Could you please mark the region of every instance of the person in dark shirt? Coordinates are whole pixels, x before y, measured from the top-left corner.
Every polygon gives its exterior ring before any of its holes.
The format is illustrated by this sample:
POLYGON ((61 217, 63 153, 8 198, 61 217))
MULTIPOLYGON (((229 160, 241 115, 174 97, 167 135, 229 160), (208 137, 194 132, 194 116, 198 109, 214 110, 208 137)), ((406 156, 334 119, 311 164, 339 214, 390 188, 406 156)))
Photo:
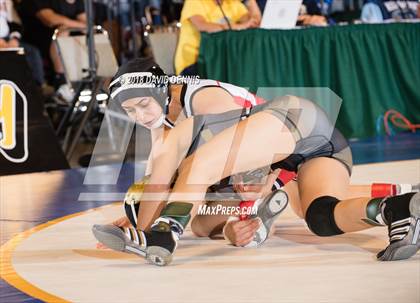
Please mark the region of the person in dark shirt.
POLYGON ((298 25, 306 25, 323 26, 328 25, 335 24, 335 21, 330 17, 331 9, 333 0, 303 0, 302 4, 302 8, 300 14, 298 18, 298 25))
POLYGON ((84 11, 84 4, 83 0, 23 0, 19 10, 25 31, 25 38, 40 49, 43 56, 50 59, 55 73, 54 85, 58 90, 59 95, 67 100, 72 98, 72 93, 70 89, 66 84, 64 76, 64 70, 59 57, 55 45, 50 42, 55 29, 62 29, 77 28, 84 29, 86 26, 86 15, 84 11))
POLYGON ((46 94, 51 89, 46 86, 41 56, 38 49, 22 39, 22 28, 19 20, 15 18, 14 2, 10 0, 0 0, 0 49, 24 48, 25 53, 25 57, 32 72, 33 77, 36 82, 43 90, 46 94))
POLYGON ((392 19, 396 20, 409 19, 415 19, 420 17, 419 13, 420 11, 420 5, 418 0, 395 1, 393 0, 365 0, 362 8, 361 15, 361 21, 369 23, 380 23, 392 19))
MULTIPOLYGON (((335 23, 333 19, 329 18, 330 13, 333 0, 303 0, 301 10, 298 19, 297 25, 312 25, 321 26, 329 24, 333 24, 335 23)), ((256 4, 257 3, 262 13, 264 12, 265 7, 268 0, 256 0, 256 4)))

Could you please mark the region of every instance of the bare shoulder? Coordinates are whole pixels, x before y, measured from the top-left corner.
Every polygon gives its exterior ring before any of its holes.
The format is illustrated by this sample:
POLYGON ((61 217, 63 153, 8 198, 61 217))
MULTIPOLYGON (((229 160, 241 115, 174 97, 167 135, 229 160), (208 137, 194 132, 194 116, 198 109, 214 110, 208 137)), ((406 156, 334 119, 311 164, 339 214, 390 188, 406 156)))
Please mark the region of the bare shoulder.
POLYGON ((234 98, 229 92, 224 89, 220 87, 205 87, 196 92, 192 97, 191 101, 193 109, 195 115, 202 115, 220 113, 225 112, 231 110, 238 109, 238 105, 234 102, 234 98))

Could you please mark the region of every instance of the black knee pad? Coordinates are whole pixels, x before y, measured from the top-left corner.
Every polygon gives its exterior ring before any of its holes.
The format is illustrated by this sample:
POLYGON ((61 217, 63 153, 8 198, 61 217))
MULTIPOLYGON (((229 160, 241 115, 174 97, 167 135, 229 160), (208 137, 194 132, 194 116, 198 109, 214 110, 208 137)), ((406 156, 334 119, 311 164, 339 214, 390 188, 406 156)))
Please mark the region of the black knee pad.
POLYGON ((305 218, 307 224, 310 230, 315 234, 319 236, 332 236, 336 235, 343 234, 343 232, 336 224, 334 217, 334 210, 337 204, 340 202, 337 198, 329 196, 323 196, 314 200, 310 205, 306 213, 305 218))

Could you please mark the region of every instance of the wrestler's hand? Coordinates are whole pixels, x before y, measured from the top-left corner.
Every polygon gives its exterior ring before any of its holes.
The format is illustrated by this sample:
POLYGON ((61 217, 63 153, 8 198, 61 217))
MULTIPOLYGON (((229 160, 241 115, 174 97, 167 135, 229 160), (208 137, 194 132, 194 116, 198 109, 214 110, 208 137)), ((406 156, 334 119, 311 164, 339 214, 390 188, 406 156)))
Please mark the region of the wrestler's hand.
MULTIPOLYGON (((111 223, 112 224, 119 227, 132 227, 132 226, 127 216, 126 216, 119 218, 111 223)), ((96 244, 96 248, 99 249, 107 249, 107 247, 103 244, 99 242, 96 244)))
POLYGON ((233 187, 235 191, 241 196, 241 199, 245 201, 250 200, 256 200, 263 197, 267 196, 271 192, 273 184, 278 176, 280 170, 278 169, 269 174, 265 179, 264 183, 248 184, 244 184, 241 174, 233 175, 233 187))
POLYGON ((239 246, 244 246, 252 241, 261 223, 259 218, 253 218, 255 219, 250 219, 242 221, 231 221, 227 222, 224 228, 224 235, 226 240, 230 241, 232 245, 239 246))

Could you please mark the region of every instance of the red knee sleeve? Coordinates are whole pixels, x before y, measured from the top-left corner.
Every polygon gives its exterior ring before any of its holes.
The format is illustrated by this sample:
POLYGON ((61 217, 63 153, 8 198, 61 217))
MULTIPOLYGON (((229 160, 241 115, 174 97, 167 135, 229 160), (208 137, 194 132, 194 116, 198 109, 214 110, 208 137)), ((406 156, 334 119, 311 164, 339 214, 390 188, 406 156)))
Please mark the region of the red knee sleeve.
POLYGON ((280 174, 279 172, 278 178, 282 183, 282 184, 286 185, 289 181, 293 180, 296 176, 296 173, 292 171, 288 171, 284 169, 281 169, 280 174))
POLYGON ((389 196, 393 196, 397 194, 397 189, 395 184, 379 183, 373 183, 371 186, 371 197, 374 198, 380 198, 389 196))

